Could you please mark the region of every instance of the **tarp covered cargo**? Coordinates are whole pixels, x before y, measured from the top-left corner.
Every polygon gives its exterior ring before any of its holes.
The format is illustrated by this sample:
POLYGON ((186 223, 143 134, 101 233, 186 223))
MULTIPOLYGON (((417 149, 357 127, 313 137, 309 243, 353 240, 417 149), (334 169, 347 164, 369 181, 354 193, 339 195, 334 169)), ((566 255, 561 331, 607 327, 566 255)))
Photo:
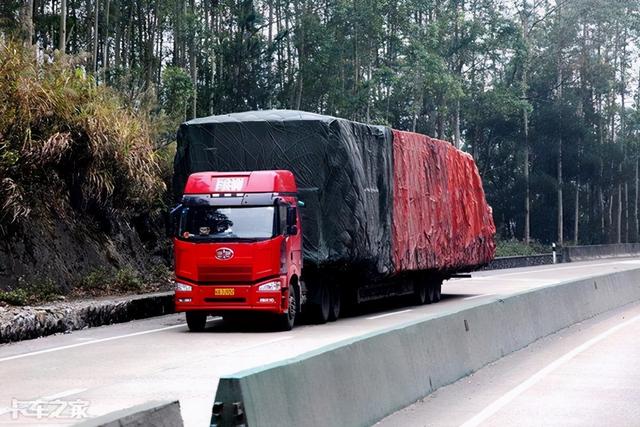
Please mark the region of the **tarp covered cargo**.
POLYGON ((382 276, 405 271, 422 270, 457 271, 484 264, 492 258, 495 248, 493 240, 494 228, 490 210, 485 200, 479 175, 472 158, 448 144, 422 135, 396 131, 380 126, 372 126, 332 117, 290 110, 270 110, 215 116, 192 120, 182 125, 178 133, 178 146, 174 166, 174 193, 179 196, 190 173, 206 171, 241 171, 283 169, 292 171, 296 177, 300 198, 307 205, 301 209, 305 265, 326 268, 346 268, 374 272, 382 276))
POLYGON ((204 171, 243 171, 281 169, 293 171, 297 181, 300 199, 306 203, 301 210, 302 218, 304 259, 306 264, 329 267, 356 266, 383 274, 391 273, 391 193, 392 147, 391 132, 388 128, 357 123, 346 120, 304 112, 284 110, 271 110, 230 114, 192 120, 182 125, 178 132, 178 145, 174 166, 174 194, 181 195, 189 174, 204 171))
POLYGON ((393 264, 396 271, 427 270, 463 270, 488 263, 495 256, 495 246, 494 240, 495 228, 490 207, 487 205, 478 170, 471 156, 455 148, 449 143, 415 133, 393 130, 393 217, 392 230, 393 264))

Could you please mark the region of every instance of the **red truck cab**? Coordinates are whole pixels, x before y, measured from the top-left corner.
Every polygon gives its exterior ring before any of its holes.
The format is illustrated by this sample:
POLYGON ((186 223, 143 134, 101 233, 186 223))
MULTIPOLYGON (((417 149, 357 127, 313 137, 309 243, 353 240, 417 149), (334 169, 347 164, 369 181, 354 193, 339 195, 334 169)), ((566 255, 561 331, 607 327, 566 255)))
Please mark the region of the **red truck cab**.
POLYGON ((302 294, 302 233, 298 209, 297 188, 294 176, 289 170, 244 172, 203 172, 190 175, 186 184, 181 204, 173 210, 175 275, 176 284, 175 305, 177 312, 185 312, 189 330, 200 331, 205 329, 207 315, 230 315, 245 311, 268 313, 275 319, 279 329, 290 330, 300 309, 302 294))

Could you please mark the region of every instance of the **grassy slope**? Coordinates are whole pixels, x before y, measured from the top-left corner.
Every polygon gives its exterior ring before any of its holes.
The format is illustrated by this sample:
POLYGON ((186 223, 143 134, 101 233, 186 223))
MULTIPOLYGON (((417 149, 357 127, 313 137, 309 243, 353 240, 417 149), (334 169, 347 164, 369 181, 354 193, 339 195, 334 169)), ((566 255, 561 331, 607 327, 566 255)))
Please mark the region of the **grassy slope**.
MULTIPOLYGON (((166 190, 161 160, 154 150, 152 125, 147 117, 126 107, 115 92, 98 84, 68 57, 39 62, 33 59, 33 53, 18 46, 0 44, 0 289, 15 290, 51 289, 42 294, 66 293, 97 271, 105 271, 102 287, 107 292, 118 291, 110 284, 122 279, 122 271, 131 271, 142 284, 159 265, 166 264, 168 246, 163 234, 163 215, 166 190)), ((125 280, 129 290, 132 280, 125 280)))

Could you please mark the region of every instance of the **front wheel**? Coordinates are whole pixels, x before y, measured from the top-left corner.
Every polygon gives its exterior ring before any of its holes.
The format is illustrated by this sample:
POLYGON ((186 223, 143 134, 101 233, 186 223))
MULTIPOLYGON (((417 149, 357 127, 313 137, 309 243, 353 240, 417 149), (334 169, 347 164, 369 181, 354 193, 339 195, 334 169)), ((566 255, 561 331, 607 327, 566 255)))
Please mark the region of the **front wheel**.
POLYGON ((200 332, 204 331, 206 324, 207 317, 206 313, 196 312, 186 312, 186 319, 188 327, 191 332, 200 332))
POLYGON ((294 288, 290 286, 289 293, 289 306, 287 312, 283 314, 278 315, 277 325, 277 329, 281 331, 288 331, 292 329, 295 323, 296 316, 298 311, 299 301, 298 294, 294 288))

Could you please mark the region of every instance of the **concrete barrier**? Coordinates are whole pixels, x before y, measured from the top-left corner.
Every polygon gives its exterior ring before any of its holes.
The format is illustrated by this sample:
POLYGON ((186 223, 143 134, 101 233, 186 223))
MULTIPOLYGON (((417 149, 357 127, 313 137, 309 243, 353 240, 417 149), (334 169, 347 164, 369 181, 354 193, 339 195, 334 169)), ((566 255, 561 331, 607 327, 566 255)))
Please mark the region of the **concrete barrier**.
POLYGON ((512 352, 520 349, 538 339, 598 314, 640 299, 640 269, 544 287, 463 309, 406 324, 349 340, 285 361, 220 378, 212 416, 213 426, 309 426, 367 426, 431 393, 438 388, 451 383, 512 352))
POLYGON ((591 245, 587 246, 567 246, 563 248, 563 259, 567 262, 585 261, 603 258, 621 257, 636 256, 640 256, 640 243, 623 243, 621 244, 591 245))
POLYGON ((180 411, 180 405, 178 401, 169 401, 165 402, 151 402, 115 412, 99 417, 90 419, 75 425, 77 427, 161 427, 179 427, 183 426, 183 422, 180 411))

